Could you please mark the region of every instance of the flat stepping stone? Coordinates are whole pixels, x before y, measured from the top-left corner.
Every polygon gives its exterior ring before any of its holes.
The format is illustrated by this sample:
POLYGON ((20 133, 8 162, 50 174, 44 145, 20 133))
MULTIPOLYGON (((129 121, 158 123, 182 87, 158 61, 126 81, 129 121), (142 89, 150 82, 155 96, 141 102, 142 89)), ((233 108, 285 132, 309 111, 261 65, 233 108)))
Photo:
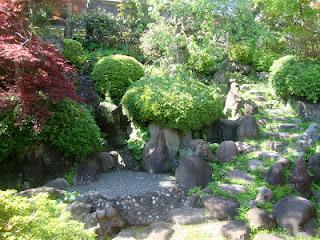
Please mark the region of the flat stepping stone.
POLYGON ((254 177, 251 174, 244 172, 240 170, 233 170, 229 171, 226 175, 226 177, 231 178, 229 179, 244 181, 250 183, 254 181, 254 177))
POLYGON ((228 221, 221 229, 221 232, 224 237, 231 240, 248 240, 250 237, 250 229, 247 224, 241 221, 237 221, 231 220, 232 221, 228 221))
POLYGON ((129 230, 123 230, 114 238, 112 239, 115 240, 136 240, 135 236, 134 235, 133 231, 129 230))
POLYGON ((208 211, 210 215, 213 219, 224 220, 231 219, 238 215, 238 208, 240 207, 240 203, 234 200, 228 199, 221 197, 213 196, 209 196, 211 197, 207 197, 204 201, 204 205, 205 207, 208 211))
POLYGON ((299 134, 284 132, 274 132, 266 131, 262 134, 266 137, 271 137, 276 138, 281 140, 296 139, 297 139, 302 136, 299 134))
POLYGON ((168 214, 168 220, 171 221, 176 224, 186 225, 195 224, 199 224, 205 221, 206 219, 204 212, 204 210, 199 208, 194 208, 184 207, 186 208, 182 208, 172 209, 168 214))
POLYGON ((248 163, 248 169, 251 171, 263 170, 264 169, 264 165, 262 161, 253 159, 254 160, 250 160, 248 163))
POLYGON ((233 195, 239 194, 241 193, 245 193, 246 191, 246 187, 242 185, 236 184, 219 184, 220 191, 221 190, 227 192, 233 195))
POLYGON ((265 151, 261 152, 258 154, 258 158, 261 159, 266 159, 277 160, 281 158, 281 157, 278 153, 274 152, 263 152, 265 151))
POLYGON ((284 130, 284 131, 287 130, 299 130, 300 128, 297 124, 293 123, 285 123, 283 124, 279 124, 277 128, 281 131, 284 130))
POLYGON ((274 151, 278 152, 279 153, 283 152, 286 147, 287 147, 289 143, 287 142, 279 142, 269 141, 265 144, 267 144, 267 148, 268 147, 274 151))
POLYGON ((150 240, 169 240, 173 234, 174 232, 174 231, 168 223, 162 222, 157 222, 159 223, 154 223, 148 226, 144 237, 143 239, 150 240))
POLYGON ((257 229, 270 229, 276 226, 273 216, 272 215, 272 214, 263 209, 257 208, 251 208, 247 213, 247 218, 249 222, 250 227, 257 229))

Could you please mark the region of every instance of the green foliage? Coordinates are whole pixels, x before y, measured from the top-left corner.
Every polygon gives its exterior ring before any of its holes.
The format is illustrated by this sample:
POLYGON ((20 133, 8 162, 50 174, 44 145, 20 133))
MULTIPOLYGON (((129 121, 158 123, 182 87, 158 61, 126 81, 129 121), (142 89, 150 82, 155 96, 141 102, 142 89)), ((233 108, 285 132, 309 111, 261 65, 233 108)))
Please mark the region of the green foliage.
POLYGON ((210 43, 199 45, 194 41, 188 45, 188 49, 189 55, 187 64, 190 69, 195 71, 199 73, 206 74, 212 73, 213 71, 217 69, 217 65, 223 60, 224 52, 222 48, 218 46, 214 43, 210 43))
POLYGON ((270 80, 275 90, 277 95, 287 100, 291 97, 300 97, 308 100, 314 103, 319 102, 320 92, 320 66, 319 62, 314 61, 310 60, 302 60, 297 57, 289 55, 281 58, 275 61, 270 69, 271 71, 270 80))
POLYGON ((100 93, 104 95, 108 94, 116 103, 120 101, 121 98, 124 94, 129 86, 134 82, 140 79, 144 74, 144 69, 143 65, 133 58, 128 56, 120 55, 114 55, 112 56, 104 57, 95 64, 92 74, 93 78, 97 84, 97 88, 100 93))
POLYGON ((91 231, 84 229, 84 224, 78 222, 70 219, 70 215, 65 211, 66 205, 50 199, 46 194, 40 194, 31 198, 17 196, 14 191, 0 191, 0 239, 14 239, 19 240, 32 239, 36 240, 51 239, 67 240, 71 239, 94 240, 96 235, 91 231))
POLYGON ((146 143, 149 138, 149 132, 147 128, 141 127, 134 124, 131 125, 132 131, 132 132, 129 137, 129 138, 126 142, 129 150, 133 153, 134 158, 138 161, 141 161, 142 159, 142 152, 144 147, 146 143))
POLYGON ((4 160, 11 155, 15 156, 14 155, 22 152, 31 145, 37 138, 37 134, 33 131, 31 119, 24 119, 21 123, 17 124, 17 110, 4 114, 0 114, 0 162, 4 160))
POLYGON ((257 48, 254 53, 253 60, 253 64, 256 68, 258 71, 267 72, 268 72, 270 68, 275 60, 279 59, 280 55, 280 54, 273 51, 269 49, 263 48, 257 48))
POLYGON ((219 144, 215 143, 211 144, 209 146, 212 153, 213 154, 215 155, 219 146, 219 144))
POLYGON ((64 100, 52 106, 53 116, 47 121, 42 133, 44 137, 44 139, 50 143, 67 156, 74 157, 78 159, 101 150, 102 145, 102 141, 99 128, 98 128, 93 117, 86 108, 75 102, 70 100, 64 100))
POLYGON ((234 62, 245 64, 251 64, 253 59, 253 48, 247 44, 234 44, 229 50, 228 55, 230 60, 234 62))
POLYGON ((127 91, 122 100, 123 107, 128 117, 138 123, 143 123, 154 122, 161 125, 172 128, 184 130, 191 129, 199 129, 205 125, 212 123, 217 120, 222 116, 222 104, 214 89, 205 85, 198 81, 186 78, 184 79, 179 76, 174 77, 151 77, 143 79, 137 82, 127 91))
POLYGON ((75 174, 75 168, 73 168, 69 169, 64 175, 63 178, 71 185, 73 185, 73 182, 75 174))
POLYGON ((64 39, 63 52, 63 56, 70 62, 80 68, 85 61, 85 58, 83 48, 80 42, 77 41, 72 39, 64 39))

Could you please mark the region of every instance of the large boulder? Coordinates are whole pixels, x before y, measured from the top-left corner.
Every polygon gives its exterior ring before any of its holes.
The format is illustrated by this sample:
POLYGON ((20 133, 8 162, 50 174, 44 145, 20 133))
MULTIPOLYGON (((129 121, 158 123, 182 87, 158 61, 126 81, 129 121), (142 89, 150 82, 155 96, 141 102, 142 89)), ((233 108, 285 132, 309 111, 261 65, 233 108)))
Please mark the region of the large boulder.
POLYGON ((316 209, 313 205, 309 200, 302 197, 296 196, 288 196, 278 201, 275 205, 273 209, 273 215, 278 225, 285 228, 290 234, 297 234, 299 231, 304 230, 304 225, 308 223, 309 220, 316 218, 317 214, 316 213, 316 209))
POLYGON ((156 138, 151 138, 144 148, 142 156, 144 166, 145 170, 151 173, 161 173, 166 172, 170 170, 169 153, 165 140, 165 136, 163 132, 160 132, 157 136, 156 138))
POLYGON ((275 222, 271 213, 270 213, 265 210, 257 208, 251 208, 247 213, 247 217, 249 221, 249 225, 254 228, 259 229, 270 229, 274 227, 275 226, 275 222))
POLYGON ((83 75, 79 77, 79 86, 78 93, 81 98, 85 101, 85 103, 94 108, 98 106, 102 99, 101 98, 97 93, 94 81, 91 80, 86 76, 83 75))
POLYGON ((207 128, 206 134, 208 137, 208 141, 211 142, 219 143, 225 141, 238 141, 238 128, 239 126, 238 121, 224 119, 215 123, 207 128))
POLYGON ((96 167, 92 161, 90 165, 90 163, 82 163, 77 166, 75 171, 75 175, 73 180, 73 184, 76 185, 85 185, 90 183, 96 180, 97 174, 99 173, 98 170, 97 165, 96 167))
POLYGON ((231 220, 232 221, 228 221, 225 225, 223 225, 220 231, 225 238, 231 240, 246 240, 250 239, 250 229, 246 223, 241 221, 237 221, 231 220))
POLYGON ((311 193, 311 185, 312 181, 307 168, 306 163, 303 157, 301 157, 297 159, 295 167, 292 171, 289 180, 291 184, 293 184, 294 189, 302 195, 300 196, 308 197, 306 198, 310 197, 311 193))
POLYGON ((212 152, 208 143, 201 139, 194 139, 196 140, 192 140, 188 145, 188 148, 191 149, 192 153, 192 154, 197 156, 201 159, 208 162, 213 160, 213 156, 212 152))
POLYGON ((204 200, 204 205, 205 207, 208 211, 210 215, 213 219, 224 220, 231 219, 238 215, 238 209, 241 205, 236 201, 220 197, 212 196, 210 196, 204 200))
POLYGON ((143 150, 142 158, 144 165, 145 169, 150 172, 156 173, 160 173, 175 169, 177 165, 177 156, 179 151, 180 143, 180 138, 177 130, 167 128, 163 128, 159 126, 154 124, 149 125, 150 136, 150 140, 146 144, 143 150))
POLYGON ((194 187, 206 187, 211 180, 211 177, 212 171, 210 166, 209 163, 201 159, 197 156, 196 155, 192 155, 192 156, 186 158, 182 160, 180 160, 179 165, 175 172, 176 182, 184 187, 188 189, 194 187))
POLYGON ((219 162, 230 162, 238 153, 238 149, 236 143, 232 141, 223 141, 219 146, 216 153, 216 157, 219 162))
POLYGON ((308 164, 308 168, 310 172, 311 173, 314 180, 318 182, 320 181, 320 153, 314 155, 309 159, 308 164))
POLYGON ((68 190, 70 188, 70 184, 63 178, 57 178, 55 179, 50 181, 45 184, 44 185, 44 186, 49 187, 50 187, 61 190, 68 190))
POLYGON ((284 165, 279 162, 277 162, 271 166, 268 171, 266 176, 266 180, 269 184, 274 185, 284 185, 286 182, 285 172, 286 168, 284 165))
POLYGON ((240 139, 246 138, 249 137, 257 137, 259 134, 259 130, 257 122, 255 117, 251 115, 247 115, 245 116, 239 120, 238 137, 240 139))
POLYGON ((140 166, 137 160, 133 157, 131 151, 126 147, 119 150, 111 151, 110 154, 112 157, 115 163, 115 167, 119 169, 132 170, 139 170, 140 168, 140 166))

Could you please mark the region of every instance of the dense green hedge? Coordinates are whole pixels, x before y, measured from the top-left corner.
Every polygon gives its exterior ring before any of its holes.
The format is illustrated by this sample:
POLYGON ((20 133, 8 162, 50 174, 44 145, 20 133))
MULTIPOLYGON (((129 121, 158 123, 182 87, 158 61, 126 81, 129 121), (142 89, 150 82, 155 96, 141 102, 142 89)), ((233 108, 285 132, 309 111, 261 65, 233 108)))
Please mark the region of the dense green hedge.
POLYGON ((140 79, 144 74, 144 68, 142 64, 132 57, 121 55, 111 55, 113 56, 108 56, 101 59, 95 64, 92 74, 94 80, 96 81, 98 90, 101 94, 105 95, 109 95, 116 103, 120 101, 121 98, 132 83, 140 79))
POLYGON ((261 48, 263 49, 257 48, 254 53, 253 58, 253 64, 258 71, 267 72, 271 69, 270 68, 275 60, 279 59, 279 58, 281 55, 269 49, 267 49, 261 48))
POLYGON ((315 61, 309 60, 301 60, 295 56, 289 55, 279 59, 275 61, 270 69, 271 70, 270 81, 276 92, 276 94, 286 100, 293 96, 294 97, 301 97, 315 103, 319 101, 320 97, 320 63, 315 61))
POLYGON ((95 240, 95 234, 91 231, 84 229, 84 224, 78 222, 70 219, 70 217, 65 210, 66 205, 50 199, 46 194, 40 194, 31 198, 17 196, 14 191, 0 191, 0 239, 9 239, 24 240, 28 239, 39 240, 51 239, 68 240, 72 239, 91 240, 95 240))
POLYGON ((81 158, 101 150, 102 142, 100 131, 93 117, 86 108, 75 102, 70 100, 65 100, 52 107, 53 115, 47 122, 43 130, 43 134, 46 141, 50 143, 67 156, 78 158, 81 158))
POLYGON ((205 125, 212 123, 217 120, 222 116, 222 104, 215 90, 198 81, 189 79, 182 79, 178 77, 171 78, 167 77, 149 77, 141 80, 137 82, 127 91, 122 100, 123 107, 126 113, 130 118, 139 123, 143 123, 154 122, 163 126, 184 130, 189 129, 199 129, 205 125))
POLYGON ((75 40, 71 39, 64 39, 63 52, 63 56, 71 63, 75 65, 79 68, 81 68, 82 65, 85 61, 84 51, 82 46, 81 43, 75 40))

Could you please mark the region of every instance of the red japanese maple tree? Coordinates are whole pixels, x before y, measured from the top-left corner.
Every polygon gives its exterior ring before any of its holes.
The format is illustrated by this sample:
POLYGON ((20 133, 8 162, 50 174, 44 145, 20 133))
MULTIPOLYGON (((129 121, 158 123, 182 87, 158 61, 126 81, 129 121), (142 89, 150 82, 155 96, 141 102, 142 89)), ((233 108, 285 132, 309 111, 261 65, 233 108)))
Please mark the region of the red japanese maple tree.
POLYGON ((57 49, 53 46, 42 41, 37 37, 32 34, 28 26, 29 22, 27 16, 29 4, 27 0, 0 0, 0 112, 10 109, 18 104, 21 109, 21 117, 28 115, 32 116, 41 123, 48 116, 49 112, 46 107, 48 103, 54 103, 59 101, 66 97, 78 100, 74 82, 70 80, 70 76, 74 75, 75 69, 67 63, 57 49))

